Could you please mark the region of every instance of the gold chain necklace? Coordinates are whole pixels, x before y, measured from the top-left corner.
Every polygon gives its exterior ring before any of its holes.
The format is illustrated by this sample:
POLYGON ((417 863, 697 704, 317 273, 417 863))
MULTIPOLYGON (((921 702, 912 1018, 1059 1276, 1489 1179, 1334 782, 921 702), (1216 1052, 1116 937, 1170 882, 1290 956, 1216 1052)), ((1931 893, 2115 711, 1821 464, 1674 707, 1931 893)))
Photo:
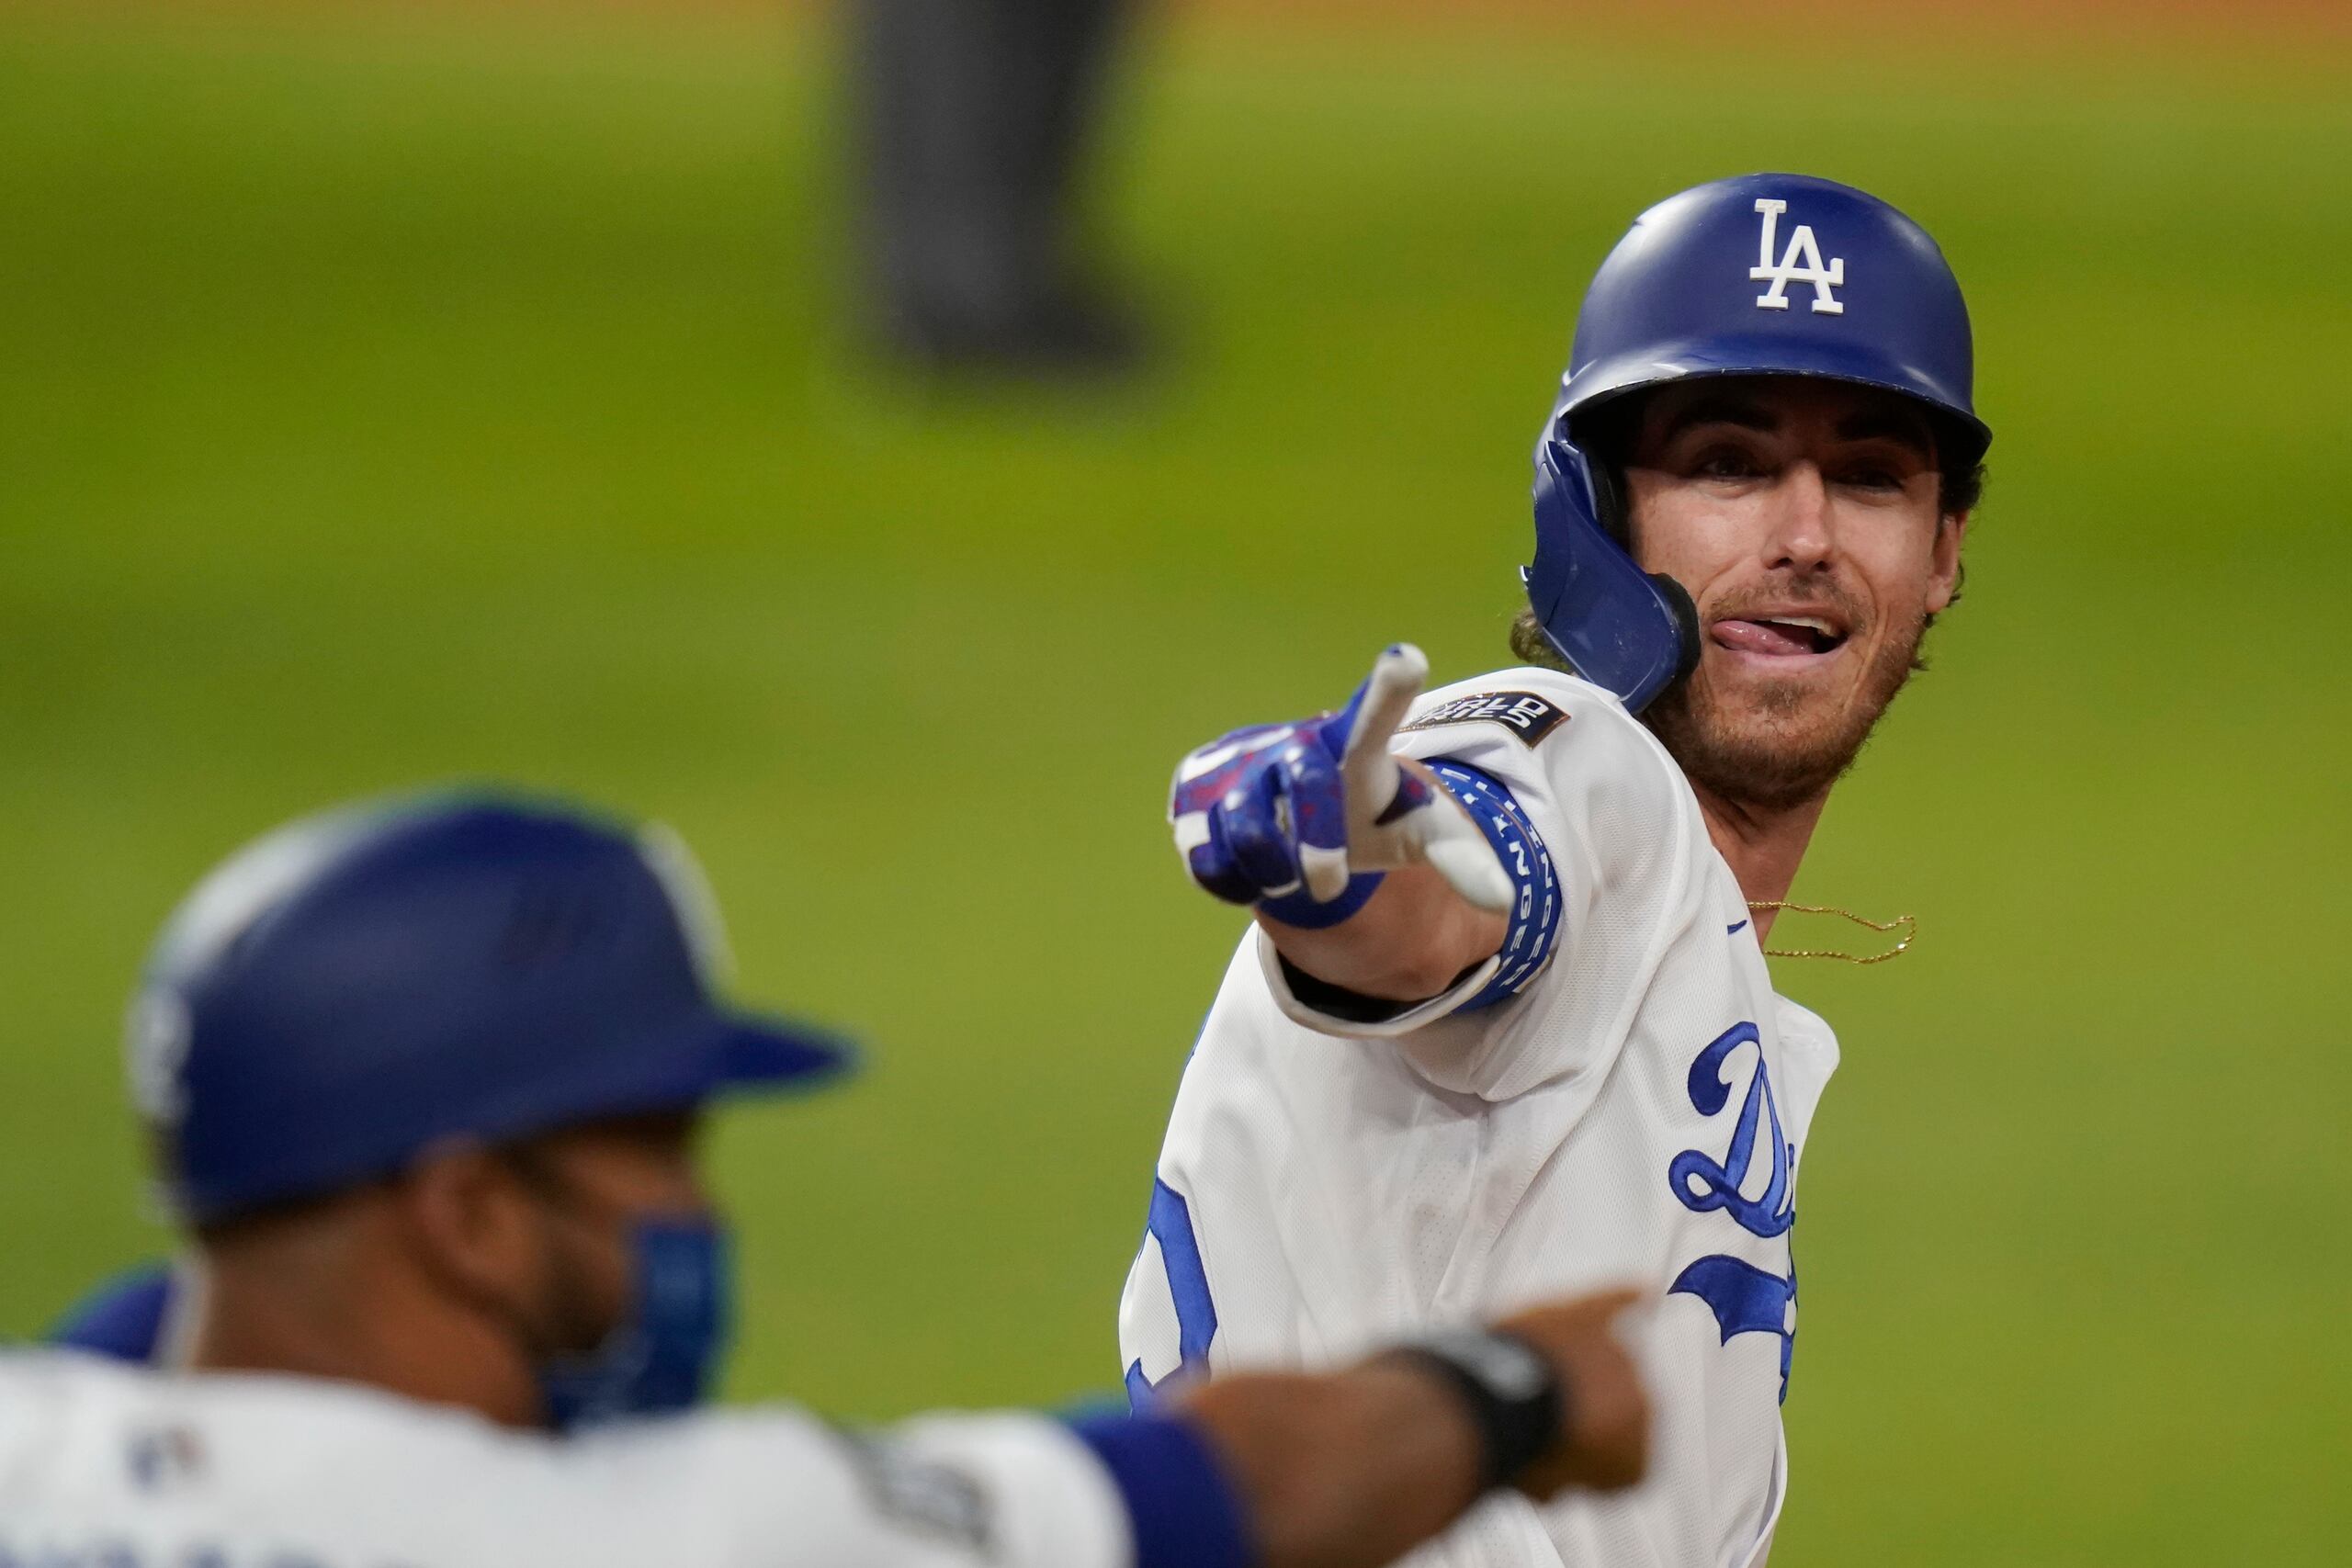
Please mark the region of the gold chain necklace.
POLYGON ((1895 958, 1906 951, 1917 934, 1917 919, 1907 913, 1884 922, 1872 920, 1844 908, 1773 900, 1749 901, 1747 906, 1752 912, 1781 911, 1836 916, 1883 934, 1901 928, 1903 934, 1885 951, 1861 955, 1827 949, 1762 949, 1766 957, 1835 959, 1859 964, 1871 964, 1895 958))

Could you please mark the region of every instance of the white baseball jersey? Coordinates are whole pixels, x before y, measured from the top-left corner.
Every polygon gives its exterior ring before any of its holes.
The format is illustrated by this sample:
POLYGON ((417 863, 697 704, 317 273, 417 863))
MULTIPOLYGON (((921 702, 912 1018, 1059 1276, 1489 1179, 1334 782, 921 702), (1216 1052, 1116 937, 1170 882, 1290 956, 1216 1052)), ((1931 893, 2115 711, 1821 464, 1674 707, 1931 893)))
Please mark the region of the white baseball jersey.
POLYGON ((1564 906, 1550 961, 1508 1000, 1457 1013, 1486 984, 1491 964, 1430 1003, 1378 1025, 1339 1021, 1300 1002, 1261 932, 1245 936, 1184 1073, 1159 1164, 1148 1232, 1122 1300, 1121 1347, 1136 1393, 1181 1371, 1330 1365, 1412 1330, 1487 1319, 1534 1301, 1627 1282, 1662 1295, 1640 1351, 1658 1406, 1649 1478, 1629 1494, 1533 1506, 1514 1495, 1492 1501, 1412 1561, 1428 1568, 1740 1568, 1764 1560, 1786 1482, 1779 1409, 1794 1329, 1793 1192, 1804 1136, 1838 1050, 1823 1021, 1774 992, 1737 881, 1712 845, 1694 795, 1665 749, 1607 693, 1562 673, 1516 668, 1429 694, 1397 737, 1398 751, 1465 762, 1504 784, 1547 849, 1564 906))
POLYGON ((854 1438, 788 1408, 690 1416, 559 1440, 349 1384, 278 1376, 153 1373, 66 1351, 0 1354, 0 1565, 83 1563, 111 1568, 646 1568, 652 1564, 800 1568, 1126 1568, 1133 1559, 1126 1515, 1111 1478, 1080 1440, 1053 1421, 1029 1415, 930 1418, 875 1438, 854 1438))

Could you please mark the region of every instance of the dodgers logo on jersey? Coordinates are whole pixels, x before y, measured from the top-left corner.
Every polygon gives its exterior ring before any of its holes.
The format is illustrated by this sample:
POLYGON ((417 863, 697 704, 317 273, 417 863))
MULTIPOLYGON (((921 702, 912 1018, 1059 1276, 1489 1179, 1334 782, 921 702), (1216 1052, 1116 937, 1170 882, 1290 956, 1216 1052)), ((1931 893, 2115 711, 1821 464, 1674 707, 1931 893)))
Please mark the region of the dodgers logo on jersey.
POLYGON ((1825 264, 1812 226, 1800 224, 1792 231, 1786 249, 1776 265, 1774 255, 1778 219, 1789 208, 1785 200, 1759 197, 1753 206, 1761 218, 1758 264, 1748 273, 1752 281, 1770 281, 1769 290, 1756 299, 1758 308, 1785 310, 1791 307, 1785 292, 1792 283, 1811 283, 1815 292, 1810 307, 1815 313, 1842 314, 1844 307, 1831 290, 1846 282, 1842 257, 1831 258, 1825 264))
POLYGON ((1743 1045, 1756 1046, 1755 1066, 1726 1156, 1721 1163, 1698 1149, 1684 1150, 1671 1163, 1668 1176, 1679 1200, 1696 1213, 1726 1210, 1742 1227, 1767 1239, 1785 1234, 1793 1223, 1792 1172, 1795 1150, 1785 1139, 1756 1023, 1744 1021, 1724 1032, 1700 1053, 1690 1070, 1687 1089, 1693 1107, 1709 1118, 1720 1114, 1729 1100, 1730 1082, 1724 1073, 1731 1055, 1743 1045), (1744 1190, 1751 1186, 1760 1123, 1769 1122, 1769 1177, 1761 1192, 1750 1198, 1744 1190))
MULTIPOLYGON (((1694 1213, 1723 1212, 1749 1233, 1767 1239, 1784 1235, 1793 1224, 1793 1145, 1785 1138, 1757 1024, 1745 1021, 1722 1033, 1699 1053, 1689 1072, 1687 1089, 1692 1105, 1702 1116, 1716 1117, 1727 1108, 1731 1094, 1731 1057, 1743 1046, 1754 1046, 1754 1067, 1728 1148, 1720 1161, 1702 1149, 1685 1149, 1670 1163, 1668 1179, 1677 1199, 1694 1213), (1758 1133, 1765 1134, 1764 1173, 1758 1188, 1758 1133)), ((1781 1340, 1781 1396, 1784 1400, 1793 1346, 1794 1271, 1784 1278, 1732 1255, 1713 1255, 1697 1259, 1679 1272, 1668 1293, 1690 1293, 1708 1304, 1717 1321, 1723 1344, 1746 1332, 1770 1333, 1781 1340)))

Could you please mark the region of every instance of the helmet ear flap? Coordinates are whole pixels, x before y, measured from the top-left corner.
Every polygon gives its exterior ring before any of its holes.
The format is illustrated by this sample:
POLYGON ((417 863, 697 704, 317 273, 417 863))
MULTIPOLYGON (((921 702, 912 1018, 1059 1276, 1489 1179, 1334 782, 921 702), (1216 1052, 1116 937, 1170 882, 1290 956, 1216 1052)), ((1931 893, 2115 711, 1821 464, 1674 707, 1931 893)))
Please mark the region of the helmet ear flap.
POLYGON ((1574 441, 1562 420, 1549 423, 1535 453, 1535 556, 1521 574, 1532 608, 1550 646, 1582 678, 1616 694, 1631 711, 1638 711, 1695 667, 1699 650, 1697 617, 1688 593, 1669 577, 1643 573, 1623 543, 1623 505, 1613 478, 1574 441))
MULTIPOLYGON (((1603 533, 1631 558, 1631 505, 1621 463, 1611 461, 1603 454, 1609 433, 1595 429, 1592 441, 1578 441, 1578 449, 1585 454, 1585 469, 1592 491, 1595 516, 1603 533)), ((1668 686, 1679 682, 1694 672, 1701 655, 1701 630, 1694 602, 1679 581, 1666 573, 1645 573, 1675 626, 1679 652, 1676 671, 1668 686)))

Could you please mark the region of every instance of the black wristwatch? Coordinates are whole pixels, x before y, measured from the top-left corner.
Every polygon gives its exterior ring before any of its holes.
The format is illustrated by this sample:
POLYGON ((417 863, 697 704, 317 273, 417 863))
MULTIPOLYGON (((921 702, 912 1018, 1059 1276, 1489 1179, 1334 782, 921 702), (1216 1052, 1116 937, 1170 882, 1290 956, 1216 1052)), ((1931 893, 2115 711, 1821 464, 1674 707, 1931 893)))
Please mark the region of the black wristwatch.
POLYGON ((1528 1466, 1556 1445, 1571 1414, 1571 1393, 1547 1359, 1527 1341, 1500 1330, 1466 1330, 1435 1335, 1397 1348, 1390 1356, 1425 1367, 1457 1392, 1480 1435, 1482 1491, 1510 1485, 1528 1466))

